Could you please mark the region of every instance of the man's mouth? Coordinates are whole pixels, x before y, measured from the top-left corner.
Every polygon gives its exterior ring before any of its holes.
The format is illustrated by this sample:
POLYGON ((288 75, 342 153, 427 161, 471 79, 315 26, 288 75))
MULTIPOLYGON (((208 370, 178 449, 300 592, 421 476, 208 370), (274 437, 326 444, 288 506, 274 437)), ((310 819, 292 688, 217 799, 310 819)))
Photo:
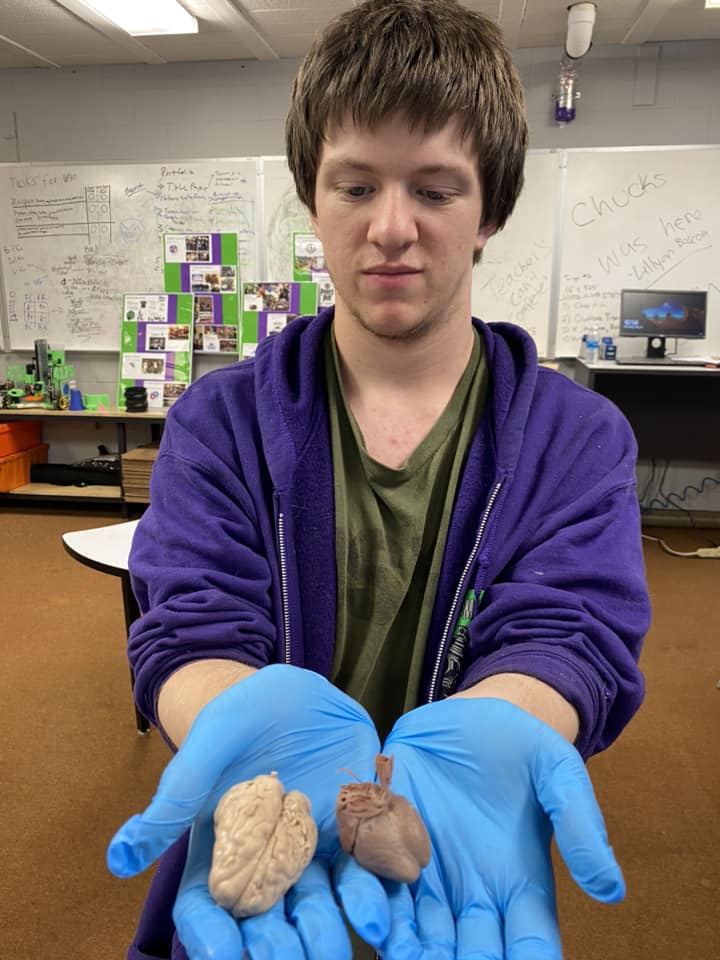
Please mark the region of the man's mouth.
POLYGON ((372 275, 389 276, 395 276, 417 274, 423 272, 418 268, 403 264, 378 264, 363 271, 364 273, 372 275))

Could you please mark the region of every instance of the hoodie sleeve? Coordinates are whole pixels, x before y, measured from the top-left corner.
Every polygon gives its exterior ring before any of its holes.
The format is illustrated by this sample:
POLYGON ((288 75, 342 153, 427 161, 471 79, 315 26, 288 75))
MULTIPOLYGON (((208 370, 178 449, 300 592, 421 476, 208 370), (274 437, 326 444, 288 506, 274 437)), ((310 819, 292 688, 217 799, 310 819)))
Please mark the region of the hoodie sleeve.
POLYGON ((142 613, 130 631, 128 654, 135 677, 135 698, 142 713, 157 724, 156 703, 160 688, 169 675, 188 662, 208 658, 234 659, 257 667, 272 661, 276 647, 276 622, 271 600, 272 567, 268 553, 273 550, 272 520, 257 495, 257 485, 248 482, 248 472, 254 468, 251 456, 242 463, 227 419, 214 410, 211 423, 200 404, 189 397, 171 410, 151 479, 151 504, 140 521, 134 537, 130 557, 131 582, 142 613), (205 419, 205 428, 194 420, 205 419))
POLYGON ((641 704, 645 686, 637 664, 650 617, 635 481, 636 442, 627 421, 611 403, 574 385, 572 395, 561 388, 559 402, 546 398, 541 410, 542 423, 532 424, 514 475, 507 480, 502 509, 504 527, 514 517, 506 536, 490 530, 492 564, 498 573, 480 573, 479 588, 486 587, 479 612, 469 626, 468 664, 460 684, 462 690, 491 675, 505 672, 531 675, 553 686, 579 711, 580 731, 576 746, 585 758, 609 746, 641 704))

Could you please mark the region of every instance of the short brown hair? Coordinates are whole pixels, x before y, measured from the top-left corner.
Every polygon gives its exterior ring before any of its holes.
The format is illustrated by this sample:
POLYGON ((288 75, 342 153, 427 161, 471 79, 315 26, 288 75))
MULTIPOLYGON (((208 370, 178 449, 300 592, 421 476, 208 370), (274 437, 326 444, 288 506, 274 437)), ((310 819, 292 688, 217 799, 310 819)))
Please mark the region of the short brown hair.
POLYGON ((315 184, 322 143, 327 131, 350 115, 355 125, 371 129, 396 111, 405 112, 412 127, 422 125, 429 133, 442 129, 452 116, 457 117, 463 137, 469 138, 477 154, 479 175, 483 191, 483 223, 502 227, 512 211, 522 187, 524 160, 528 136, 521 82, 498 27, 484 15, 468 10, 455 0, 370 0, 334 18, 314 41, 300 67, 293 85, 291 106, 286 120, 286 147, 288 160, 301 201, 315 214, 315 184))

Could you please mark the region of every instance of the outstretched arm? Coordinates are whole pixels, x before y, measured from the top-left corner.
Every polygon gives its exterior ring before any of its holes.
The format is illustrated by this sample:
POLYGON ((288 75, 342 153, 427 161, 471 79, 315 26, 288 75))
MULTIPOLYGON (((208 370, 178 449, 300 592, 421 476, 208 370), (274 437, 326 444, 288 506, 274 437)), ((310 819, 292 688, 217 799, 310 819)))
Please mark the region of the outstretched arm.
MULTIPOLYGON (((252 957, 262 956, 266 960, 351 960, 350 941, 331 889, 330 871, 339 846, 334 804, 348 765, 362 777, 371 777, 379 744, 374 726, 364 709, 315 672, 287 665, 272 665, 256 670, 209 699, 184 736, 188 718, 199 702, 230 678, 223 661, 193 663, 179 671, 163 686, 161 713, 169 728, 167 732, 183 743, 166 768, 148 808, 123 825, 110 843, 107 859, 111 871, 124 878, 144 870, 190 827, 189 851, 173 913, 178 935, 191 960, 237 960, 246 949, 252 957), (208 887, 213 841, 213 813, 221 796, 234 784, 275 771, 286 791, 298 789, 308 797, 318 829, 317 856, 275 909, 239 922, 212 900, 208 887)), ((389 927, 387 903, 378 879, 350 863, 341 882, 355 908, 352 917, 361 934, 375 946, 386 938, 389 927)))
MULTIPOLYGON (((385 960, 529 960, 562 958, 550 845, 554 833, 559 850, 576 882, 595 899, 612 903, 624 897, 624 881, 607 839, 605 828, 583 761, 576 749, 549 724, 507 700, 483 695, 451 698, 417 708, 399 719, 384 745, 383 752, 394 757, 393 789, 414 803, 431 834, 432 858, 415 885, 388 887, 393 921, 390 934, 381 951, 385 960)), ((502 677, 496 682, 509 697, 525 700, 572 732, 571 714, 547 692, 525 686, 523 677, 516 686, 512 678, 502 677)))
POLYGON ((184 742, 194 721, 202 709, 213 699, 231 686, 256 672, 256 668, 232 660, 211 659, 194 661, 180 668, 168 678, 161 688, 158 700, 158 720, 169 740, 178 748, 184 742))
POLYGON ((454 695, 459 698, 490 698, 501 699, 518 706, 550 726, 571 743, 575 743, 579 730, 579 720, 577 710, 550 685, 531 676, 508 673, 493 675, 454 695))

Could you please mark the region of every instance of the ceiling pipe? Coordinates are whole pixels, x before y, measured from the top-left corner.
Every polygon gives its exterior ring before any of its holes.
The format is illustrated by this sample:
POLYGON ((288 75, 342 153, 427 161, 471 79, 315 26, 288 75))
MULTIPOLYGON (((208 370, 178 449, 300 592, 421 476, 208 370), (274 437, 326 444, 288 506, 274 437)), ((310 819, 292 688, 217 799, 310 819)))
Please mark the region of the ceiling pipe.
POLYGON ((568 19, 566 39, 563 56, 561 60, 557 91, 552 95, 555 102, 555 119, 559 126, 574 121, 576 113, 575 103, 580 97, 580 92, 577 88, 579 64, 592 47, 592 37, 596 15, 596 4, 592 2, 581 2, 572 4, 568 8, 568 19))

